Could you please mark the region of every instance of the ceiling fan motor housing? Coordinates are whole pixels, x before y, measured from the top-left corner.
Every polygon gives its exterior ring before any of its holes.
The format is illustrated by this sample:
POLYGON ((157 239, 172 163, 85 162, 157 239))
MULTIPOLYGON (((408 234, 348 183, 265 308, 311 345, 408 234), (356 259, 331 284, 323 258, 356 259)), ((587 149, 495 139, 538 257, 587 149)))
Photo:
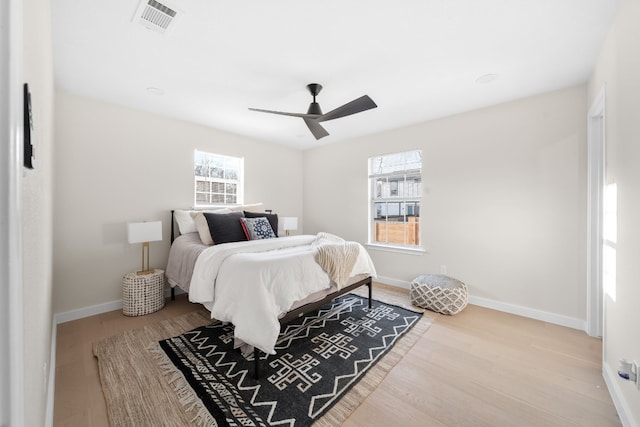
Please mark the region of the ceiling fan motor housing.
POLYGON ((316 101, 316 97, 322 89, 322 85, 316 83, 312 83, 307 85, 309 91, 313 97, 313 102, 309 106, 307 114, 314 114, 321 115, 323 114, 319 104, 316 101))
POLYGON ((311 103, 310 104, 307 113, 308 114, 312 114, 321 115, 323 114, 319 104, 317 102, 313 102, 311 103))

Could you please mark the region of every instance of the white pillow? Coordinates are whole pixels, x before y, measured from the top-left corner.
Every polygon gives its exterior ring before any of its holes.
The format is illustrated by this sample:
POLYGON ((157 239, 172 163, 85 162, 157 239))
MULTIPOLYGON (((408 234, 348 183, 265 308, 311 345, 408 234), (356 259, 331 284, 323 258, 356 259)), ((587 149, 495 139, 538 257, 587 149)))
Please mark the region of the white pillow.
POLYGON ((203 213, 204 212, 198 212, 192 212, 191 214, 198 233, 203 244, 210 246, 214 244, 208 225, 207 221, 203 213))
POLYGON ((196 226, 190 213, 194 211, 180 210, 174 210, 174 217, 179 229, 180 234, 185 234, 195 232, 197 232, 196 226))
POLYGON ((227 213, 231 211, 227 207, 223 208, 216 208, 208 210, 174 210, 174 218, 178 226, 179 232, 181 235, 184 234, 196 232, 198 231, 196 225, 193 220, 192 213, 202 212, 215 213, 227 213))
POLYGON ((231 211, 236 212, 250 211, 259 212, 264 211, 264 204, 262 203, 255 203, 253 204, 248 204, 239 206, 231 207, 231 211))

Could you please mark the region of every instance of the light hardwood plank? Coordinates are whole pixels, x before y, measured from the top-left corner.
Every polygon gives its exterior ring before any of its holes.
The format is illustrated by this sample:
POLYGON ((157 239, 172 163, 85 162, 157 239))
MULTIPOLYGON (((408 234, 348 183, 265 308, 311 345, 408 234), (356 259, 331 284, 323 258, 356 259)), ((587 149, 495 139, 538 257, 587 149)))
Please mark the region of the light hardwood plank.
MULTIPOLYGON (((621 426, 620 422, 602 377, 601 341, 587 336, 584 332, 471 305, 456 316, 445 316, 430 312, 424 313, 433 319, 433 324, 379 385, 348 418, 344 425, 352 427, 399 425, 412 426, 621 426)), ((142 317, 126 317, 118 310, 58 325, 54 419, 54 426, 108 426, 106 410, 98 375, 97 362, 92 354, 92 343, 105 337, 174 317, 199 309, 199 305, 190 304, 184 294, 158 312, 142 317)), ((373 295, 410 308, 408 291, 376 283, 373 295)))

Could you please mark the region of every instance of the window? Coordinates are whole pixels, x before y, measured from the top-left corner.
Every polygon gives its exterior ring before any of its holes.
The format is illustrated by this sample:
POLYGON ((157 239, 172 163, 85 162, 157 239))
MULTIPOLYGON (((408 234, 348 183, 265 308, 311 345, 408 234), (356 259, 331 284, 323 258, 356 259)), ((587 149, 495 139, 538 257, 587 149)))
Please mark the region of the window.
POLYGON ((376 156, 369 159, 370 211, 370 233, 369 244, 375 244, 412 248, 420 246, 420 202, 422 191, 422 162, 421 149, 407 152, 376 156))
POLYGON ((195 206, 230 205, 243 204, 243 158, 233 157, 198 151, 196 150, 194 156, 194 192, 195 206))

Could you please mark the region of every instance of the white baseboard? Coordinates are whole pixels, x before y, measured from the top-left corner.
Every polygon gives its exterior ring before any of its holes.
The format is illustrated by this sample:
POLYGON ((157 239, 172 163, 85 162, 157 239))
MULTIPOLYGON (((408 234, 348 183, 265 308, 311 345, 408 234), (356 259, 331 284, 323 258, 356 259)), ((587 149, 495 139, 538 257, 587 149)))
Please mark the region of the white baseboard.
POLYGON ((49 371, 47 387, 47 395, 45 419, 45 427, 53 427, 54 407, 55 379, 56 363, 57 333, 57 325, 54 317, 52 320, 51 342, 50 349, 50 354, 49 371))
POLYGON ((468 298, 469 303, 475 305, 513 314, 571 328, 586 331, 586 320, 580 319, 536 309, 521 306, 470 295, 468 298))
POLYGON ((640 427, 631 417, 632 417, 630 408, 621 391, 617 373, 612 372, 608 364, 603 363, 603 371, 602 373, 606 384, 623 426, 626 427, 640 427))
MULTIPOLYGON (((468 301, 471 304, 517 315, 559 325, 581 330, 586 330, 586 320, 574 318, 567 316, 512 304, 475 296, 469 294, 468 301)), ((410 289, 410 282, 384 277, 378 277, 374 280, 389 285, 399 287, 405 289, 410 289)))
POLYGON ((405 289, 410 289, 410 282, 403 281, 395 279, 385 277, 377 276, 374 280, 374 281, 393 286, 405 289))
MULTIPOLYGON (((63 323, 103 313, 122 309, 123 305, 121 300, 117 300, 115 301, 109 302, 88 307, 55 314, 54 319, 55 324, 63 323)), ((176 287, 175 295, 179 295, 185 293, 182 289, 176 287)), ((165 290, 165 298, 169 297, 171 293, 170 288, 165 290)))
POLYGON ((113 301, 83 308, 55 314, 55 320, 56 324, 59 324, 107 312, 122 309, 122 300, 113 301))

